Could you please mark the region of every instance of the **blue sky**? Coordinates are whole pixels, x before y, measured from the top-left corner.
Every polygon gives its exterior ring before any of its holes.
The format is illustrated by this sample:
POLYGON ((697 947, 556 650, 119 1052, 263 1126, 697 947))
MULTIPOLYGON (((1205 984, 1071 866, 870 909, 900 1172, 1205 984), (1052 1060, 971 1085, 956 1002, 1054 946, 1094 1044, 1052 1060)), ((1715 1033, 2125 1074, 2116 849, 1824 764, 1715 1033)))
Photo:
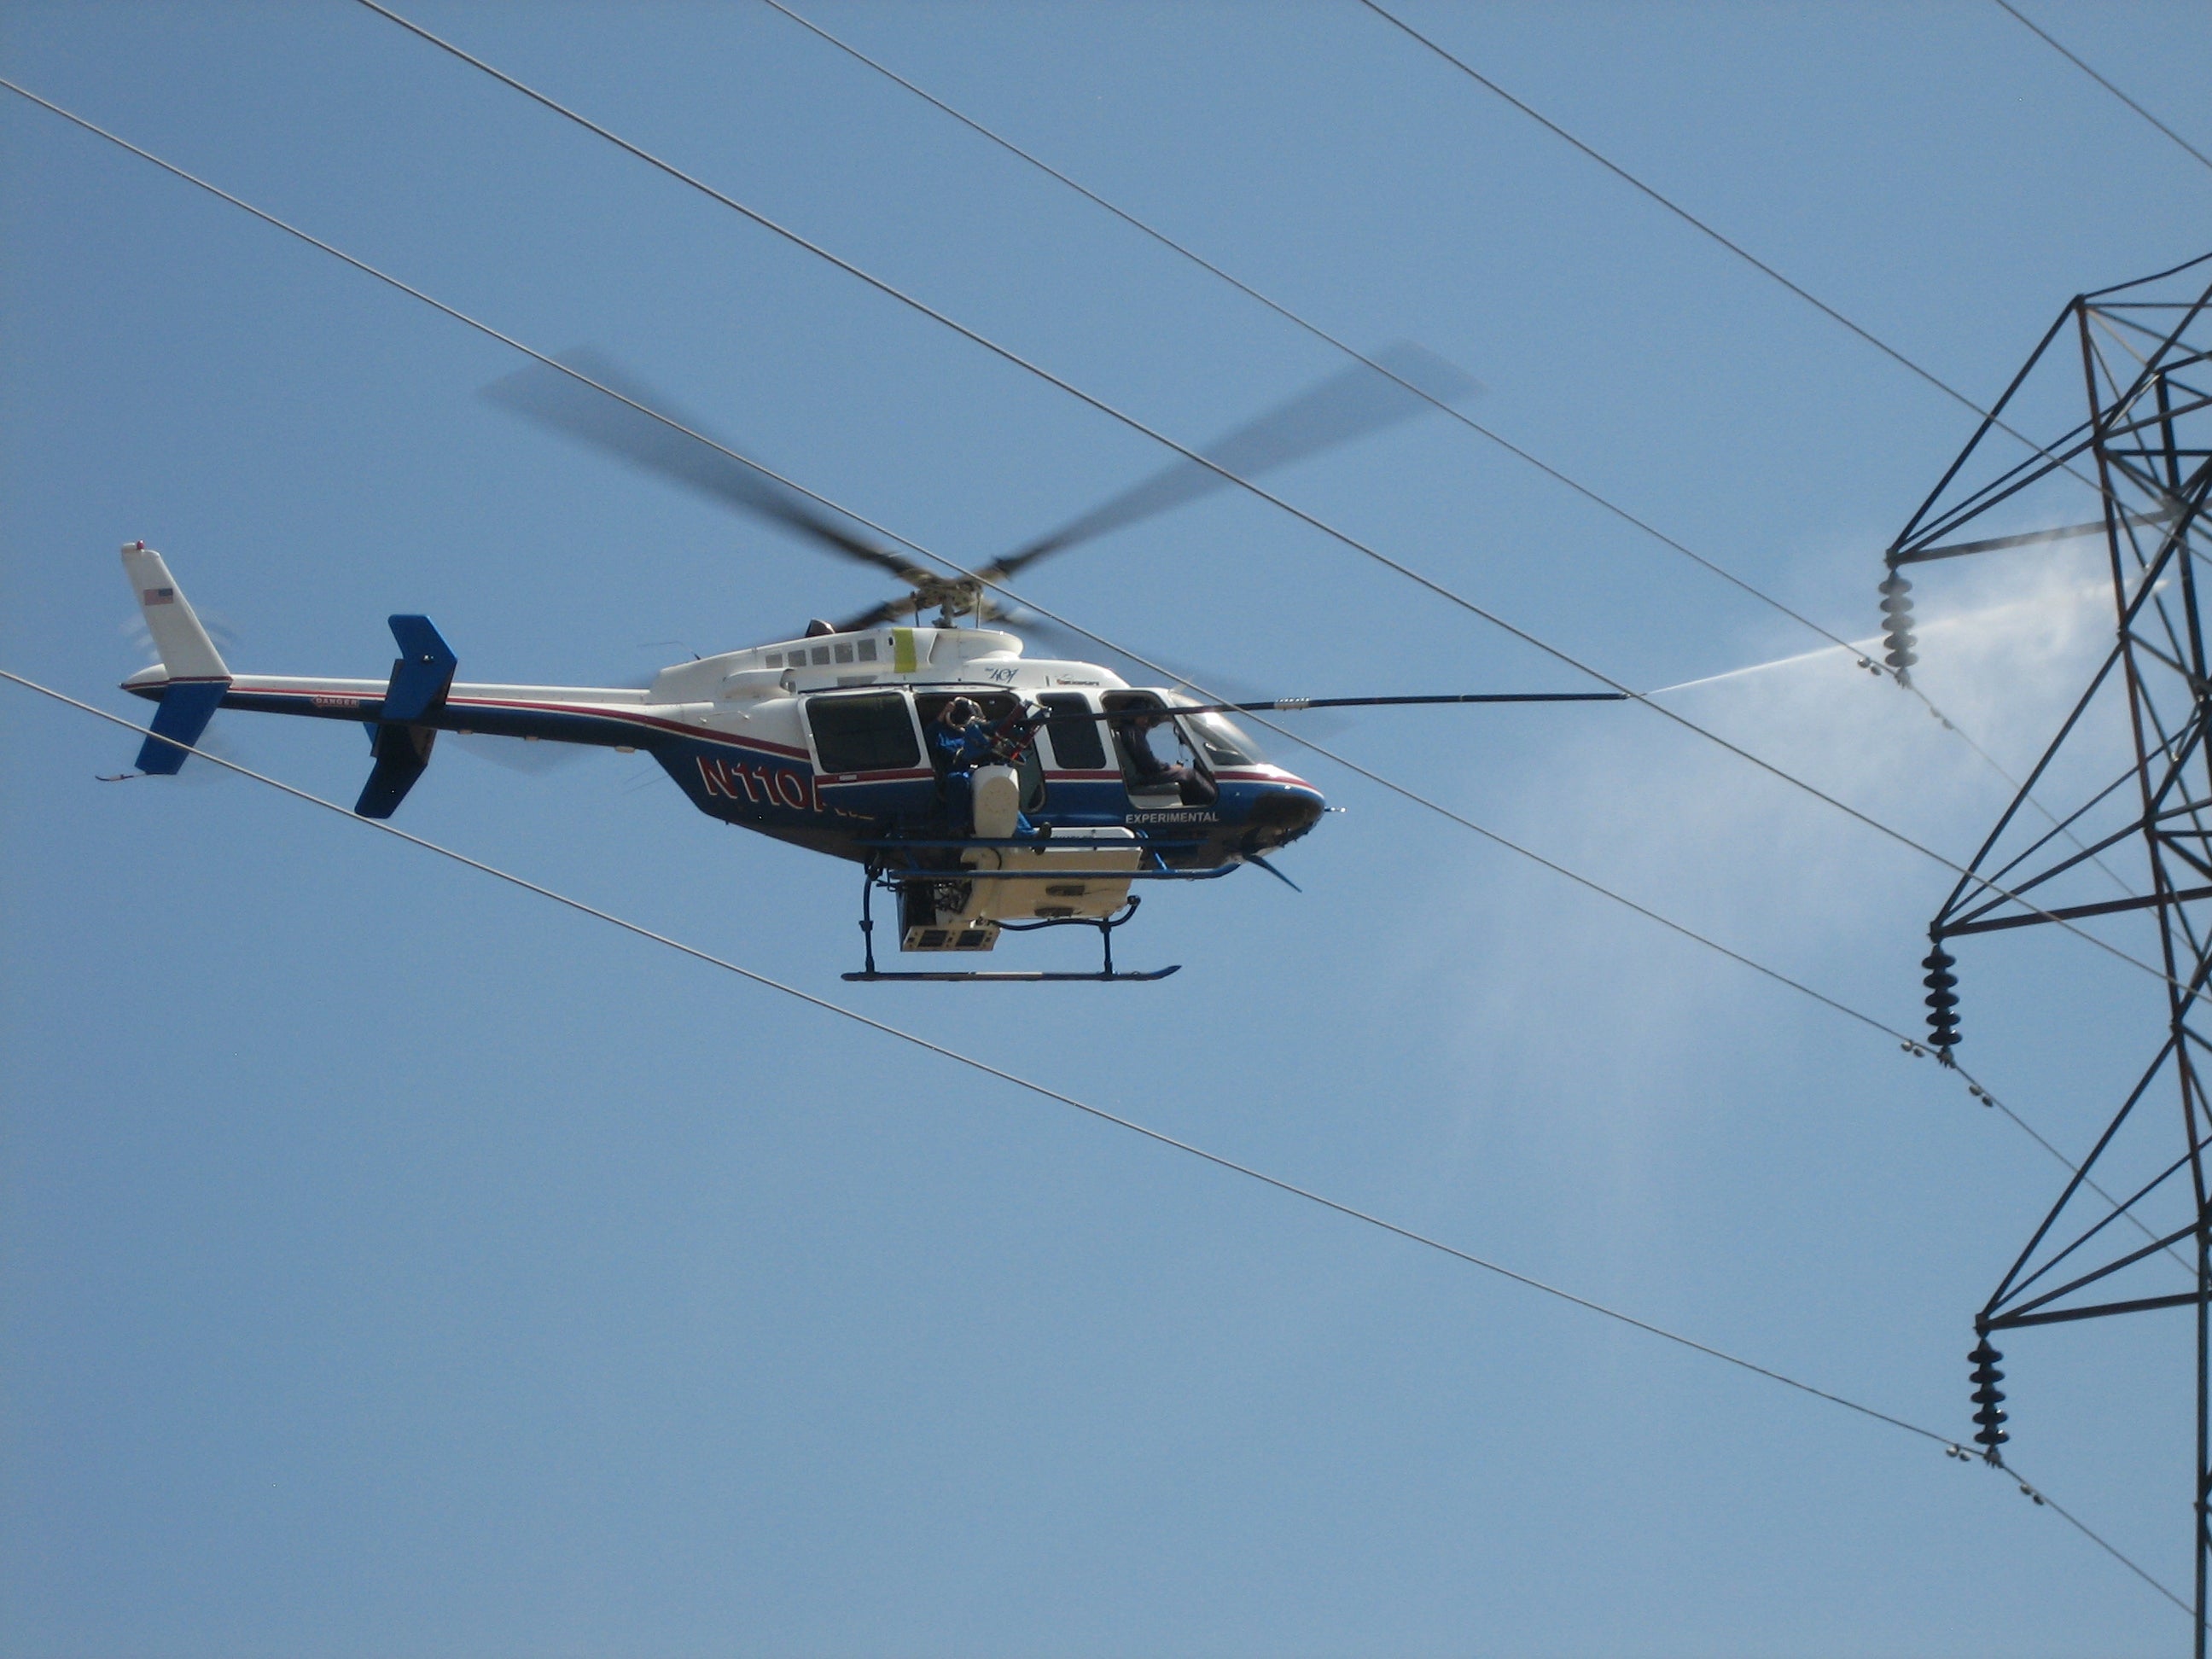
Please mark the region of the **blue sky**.
MULTIPOLYGON (((3 1627, 21 1654, 872 1652, 2096 1653, 2173 1651, 2186 1620, 2004 1480, 1922 1443, 1210 1170, 211 770, 110 787, 129 736, 11 690, 0 702, 3 1627)), ((404 826, 1105 1106, 1867 1403, 1965 1436, 1971 1316, 2055 1190, 2055 1164, 1927 1061, 1319 761, 1295 760, 1346 809, 1285 858, 1303 896, 1251 874, 1158 897, 1122 953, 1185 970, 1158 987, 859 988, 846 869, 709 823, 638 756, 526 775, 449 745, 402 810, 404 826)), ((514 355, 15 99, 1 108, 0 662, 112 709, 139 657, 116 544, 157 545, 243 670, 380 673, 392 611, 430 613, 473 678, 592 683, 879 599, 867 577, 519 423, 478 397, 514 355)), ((823 6, 809 15, 1269 294, 1364 348, 1413 339, 1481 380, 1476 416, 1836 630, 1870 634, 1881 550, 1969 431, 1966 413, 1357 7, 823 6)), ((5 74, 544 350, 598 346, 806 484, 969 564, 1006 550, 1160 465, 1148 442, 351 6, 17 4, 0 13, 5 74)), ((2067 297, 2206 252, 2212 177, 1992 5, 1451 8, 1405 11, 1492 76, 1959 386, 1993 396, 2067 297)), ((410 15, 1181 441, 1200 442, 1340 367, 1318 344, 760 5, 428 7, 410 15)), ((1942 871, 1634 708, 1361 716, 1328 739, 1364 763, 1891 1023, 1910 1027, 1942 871)), ((1440 418, 1285 471, 1282 495, 1629 683, 1652 687, 1792 654, 1817 641, 1440 418)), ((1572 674, 1255 501, 1228 493, 1038 568, 1024 592, 1105 635, 1282 695, 1577 687, 1572 674)), ((2188 1575, 2186 1322, 2174 1315, 2018 1339, 2007 1365, 2021 1467, 2167 1583, 2188 1575)), ((1684 711, 1956 856, 2003 803, 2003 787, 1893 690, 1830 659, 1686 693, 1684 711)), ((2075 939, 1962 951, 1968 1062, 2059 1145, 2086 1146, 2162 1018, 2152 988, 2075 939)), ((2009 763, 2033 755, 2097 647, 2093 562, 2063 550, 1925 585, 1926 685, 2009 763)), ((2038 6, 2033 15, 2203 149, 2212 34, 2184 5, 2038 6)), ((211 741, 243 763, 349 800, 369 763, 352 730, 230 714, 211 741)))

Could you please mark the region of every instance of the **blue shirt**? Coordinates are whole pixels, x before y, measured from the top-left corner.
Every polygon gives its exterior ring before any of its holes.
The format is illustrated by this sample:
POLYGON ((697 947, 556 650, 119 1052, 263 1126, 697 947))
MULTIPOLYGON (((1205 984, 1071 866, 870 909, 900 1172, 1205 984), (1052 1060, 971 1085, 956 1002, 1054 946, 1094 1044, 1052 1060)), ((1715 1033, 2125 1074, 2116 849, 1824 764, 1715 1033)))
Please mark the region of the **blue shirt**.
POLYGON ((993 741, 989 730, 980 718, 957 730, 948 729, 940 722, 933 722, 929 735, 933 752, 944 758, 947 772, 964 773, 993 759, 993 741))

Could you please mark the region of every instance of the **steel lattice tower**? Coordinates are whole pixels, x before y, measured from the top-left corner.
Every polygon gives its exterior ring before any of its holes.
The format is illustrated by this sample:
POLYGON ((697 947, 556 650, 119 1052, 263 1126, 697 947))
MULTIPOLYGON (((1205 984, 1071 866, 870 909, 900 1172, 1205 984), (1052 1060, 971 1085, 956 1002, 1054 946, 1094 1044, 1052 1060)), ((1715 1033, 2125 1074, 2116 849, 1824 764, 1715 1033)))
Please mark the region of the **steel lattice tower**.
POLYGON ((1949 940, 2059 923, 2094 929, 2160 969, 2164 1038, 2125 1094, 2080 1171, 2065 1186, 1975 1319, 1976 1439, 1993 1462, 2006 1437, 1993 1332, 2180 1307, 2196 1309, 2195 1653, 2204 1659, 2212 1534, 2212 666, 2200 614, 2200 587, 2212 574, 2212 318, 2208 256, 2154 277, 2077 297, 2065 307, 1993 410, 1887 552, 1883 597, 1890 666, 1905 674, 1915 661, 1906 567, 2081 538, 2103 538, 2114 619, 2111 646, 2033 770, 1931 921, 1928 975, 1930 1041, 1947 1061, 1960 1037, 1949 940), (2099 508, 2088 523, 1962 539, 1970 525, 1987 532, 2067 499, 2099 508), (2063 410, 2081 410, 2087 415, 2063 430, 2063 410))

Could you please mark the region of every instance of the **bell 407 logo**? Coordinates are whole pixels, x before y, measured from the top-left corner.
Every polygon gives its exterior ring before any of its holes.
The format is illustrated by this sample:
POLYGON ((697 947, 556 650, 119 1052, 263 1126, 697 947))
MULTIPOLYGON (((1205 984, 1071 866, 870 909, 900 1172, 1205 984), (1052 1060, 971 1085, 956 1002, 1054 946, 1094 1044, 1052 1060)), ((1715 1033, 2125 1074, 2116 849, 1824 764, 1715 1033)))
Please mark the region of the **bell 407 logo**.
POLYGON ((696 761, 705 793, 756 805, 780 805, 792 810, 820 812, 824 809, 813 778, 792 770, 754 765, 716 757, 700 756, 696 761))

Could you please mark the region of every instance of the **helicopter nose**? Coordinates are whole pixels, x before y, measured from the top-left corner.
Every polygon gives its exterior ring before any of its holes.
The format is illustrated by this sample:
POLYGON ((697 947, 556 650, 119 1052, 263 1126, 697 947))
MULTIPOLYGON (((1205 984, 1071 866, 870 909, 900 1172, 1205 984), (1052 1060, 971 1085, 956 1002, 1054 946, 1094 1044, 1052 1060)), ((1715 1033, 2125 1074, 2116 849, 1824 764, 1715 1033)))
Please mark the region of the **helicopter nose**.
POLYGON ((1292 842, 1310 830, 1325 811, 1325 802, 1318 792, 1307 787, 1284 787, 1266 791, 1253 805, 1249 816, 1247 842, 1250 850, 1262 852, 1292 842))

